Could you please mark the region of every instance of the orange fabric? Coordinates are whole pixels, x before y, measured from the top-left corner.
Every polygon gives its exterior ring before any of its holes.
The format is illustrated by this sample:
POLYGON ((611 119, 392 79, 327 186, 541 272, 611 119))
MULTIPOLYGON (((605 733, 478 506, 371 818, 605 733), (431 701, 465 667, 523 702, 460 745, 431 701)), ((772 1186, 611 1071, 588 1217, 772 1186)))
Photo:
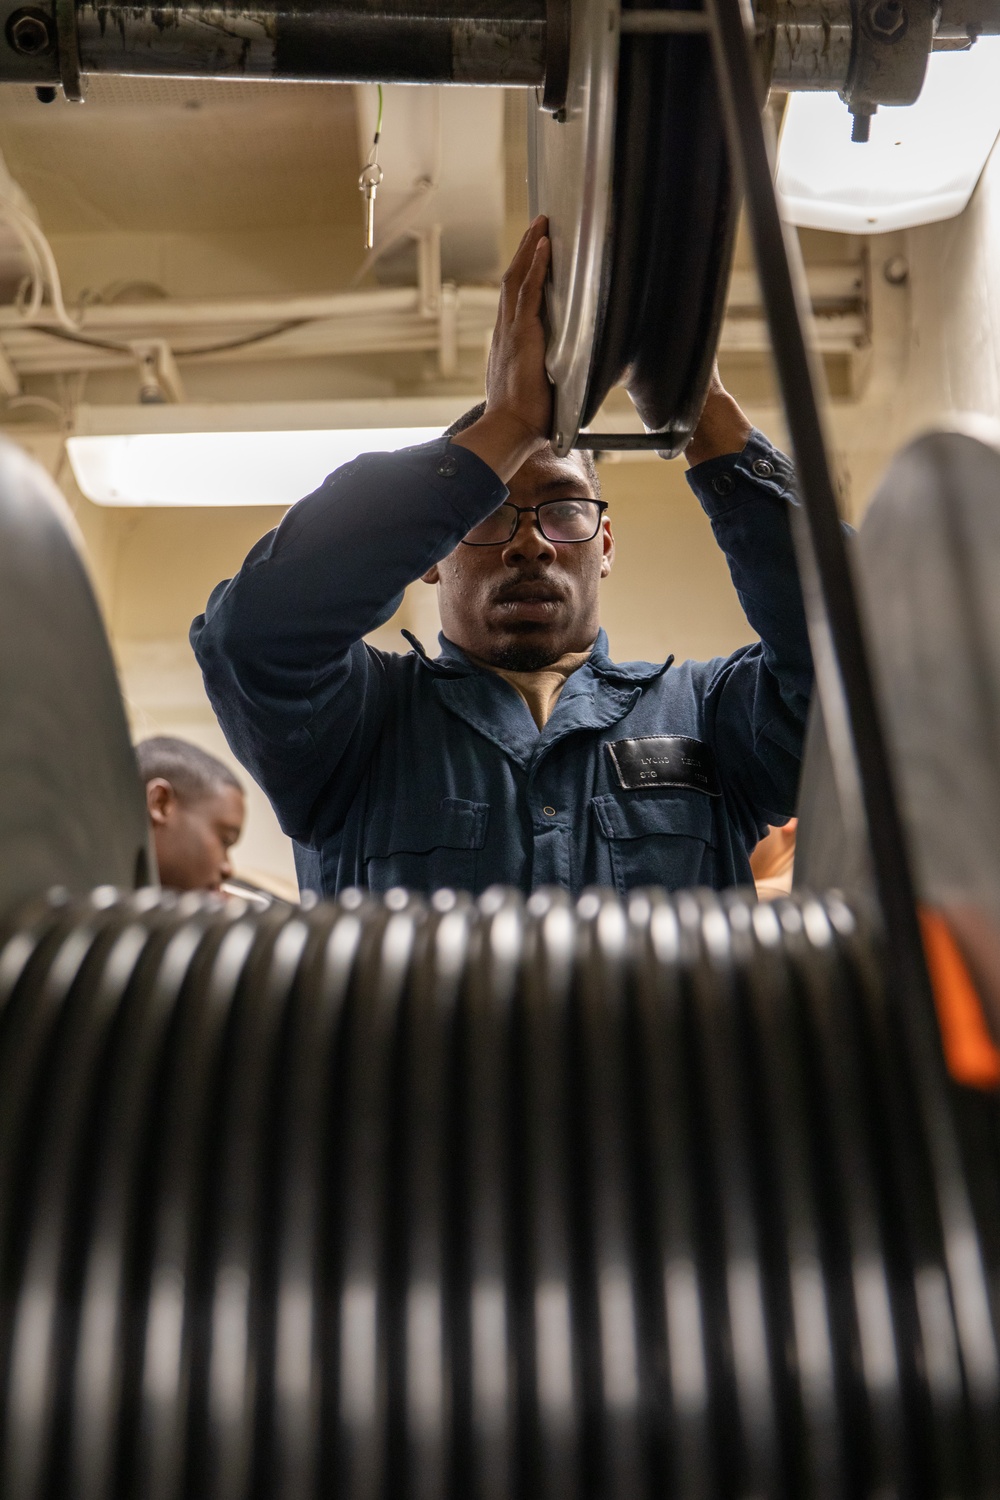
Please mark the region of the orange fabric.
POLYGON ((953 1079, 960 1084, 981 1089, 1000 1088, 1000 1053, 989 1032, 979 997, 959 948, 944 917, 937 912, 922 907, 920 914, 923 941, 947 1066, 953 1079))

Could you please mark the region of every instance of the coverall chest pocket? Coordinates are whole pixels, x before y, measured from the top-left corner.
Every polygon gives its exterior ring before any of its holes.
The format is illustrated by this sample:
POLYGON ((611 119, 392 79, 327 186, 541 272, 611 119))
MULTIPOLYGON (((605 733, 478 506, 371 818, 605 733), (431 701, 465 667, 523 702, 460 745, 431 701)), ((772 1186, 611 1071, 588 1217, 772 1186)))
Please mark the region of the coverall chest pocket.
POLYGON ((671 788, 600 796, 592 800, 601 838, 606 841, 612 881, 621 896, 636 886, 661 885, 671 889, 713 884, 715 872, 713 800, 708 794, 683 788, 671 788))
POLYGON ((490 804, 451 797, 418 805, 397 802, 370 822, 365 841, 364 856, 367 885, 372 892, 382 892, 397 886, 426 893, 442 887, 476 891, 478 856, 485 843, 490 804))

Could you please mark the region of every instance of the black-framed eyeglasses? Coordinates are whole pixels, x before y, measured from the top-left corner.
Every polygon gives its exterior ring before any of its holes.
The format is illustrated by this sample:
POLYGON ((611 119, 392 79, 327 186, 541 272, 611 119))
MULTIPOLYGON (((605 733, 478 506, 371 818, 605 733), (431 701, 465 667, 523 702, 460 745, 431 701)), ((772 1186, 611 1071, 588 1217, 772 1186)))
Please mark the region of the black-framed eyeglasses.
POLYGON ((608 508, 607 502, 590 499, 556 499, 531 507, 519 507, 506 502, 475 527, 462 539, 464 544, 472 546, 489 546, 506 545, 515 535, 523 513, 532 513, 535 517, 535 523, 542 536, 553 543, 580 543, 592 540, 599 531, 603 512, 608 508))

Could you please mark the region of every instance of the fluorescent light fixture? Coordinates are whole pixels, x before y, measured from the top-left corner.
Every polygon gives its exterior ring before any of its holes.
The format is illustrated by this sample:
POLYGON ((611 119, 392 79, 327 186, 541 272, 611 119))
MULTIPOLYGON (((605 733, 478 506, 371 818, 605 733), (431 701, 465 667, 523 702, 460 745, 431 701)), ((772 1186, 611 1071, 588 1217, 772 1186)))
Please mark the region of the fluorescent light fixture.
POLYGON ((257 406, 179 406, 81 407, 66 449, 79 488, 91 501, 108 506, 288 506, 317 487, 330 472, 362 453, 397 449, 435 439, 475 399, 458 397, 346 402, 273 403, 257 406))
POLYGON ((851 118, 837 94, 804 92, 792 94, 788 100, 779 147, 777 183, 787 221, 802 226, 863 235, 898 230, 953 217, 966 207, 1000 131, 1000 37, 980 37, 969 51, 932 53, 920 99, 909 107, 880 107, 872 120, 868 143, 851 142, 851 118))

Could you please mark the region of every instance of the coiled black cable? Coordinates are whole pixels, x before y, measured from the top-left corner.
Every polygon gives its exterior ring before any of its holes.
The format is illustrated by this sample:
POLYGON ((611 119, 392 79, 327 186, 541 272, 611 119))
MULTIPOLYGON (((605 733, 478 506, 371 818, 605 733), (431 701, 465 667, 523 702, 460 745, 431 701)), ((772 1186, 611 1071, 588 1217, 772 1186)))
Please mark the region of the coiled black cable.
POLYGON ((963 1180, 942 1184, 874 935, 842 901, 801 896, 760 907, 738 893, 587 893, 574 905, 562 891, 373 899, 355 893, 311 910, 257 914, 207 898, 99 891, 86 901, 39 900, 0 925, 0 1493, 8 1500, 566 1500, 762 1496, 989 1496, 1000 1487, 986 1376, 996 1358, 1000 1275, 1000 1119, 994 1099, 950 1090, 963 1180), (968 1199, 976 1209, 966 1299, 981 1267, 984 1315, 970 1356, 941 1204, 968 1199))

